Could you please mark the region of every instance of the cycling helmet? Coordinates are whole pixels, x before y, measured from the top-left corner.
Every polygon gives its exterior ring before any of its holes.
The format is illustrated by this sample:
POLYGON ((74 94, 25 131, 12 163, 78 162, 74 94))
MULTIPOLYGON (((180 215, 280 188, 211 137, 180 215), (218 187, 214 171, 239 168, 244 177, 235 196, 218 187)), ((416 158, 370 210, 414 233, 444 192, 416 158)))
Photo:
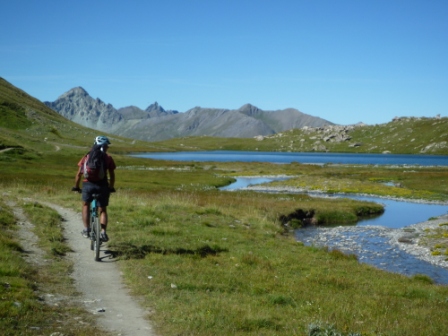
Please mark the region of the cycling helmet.
POLYGON ((109 145, 110 143, 109 139, 105 136, 97 136, 95 139, 95 140, 94 144, 97 145, 101 145, 99 146, 105 145, 109 145))

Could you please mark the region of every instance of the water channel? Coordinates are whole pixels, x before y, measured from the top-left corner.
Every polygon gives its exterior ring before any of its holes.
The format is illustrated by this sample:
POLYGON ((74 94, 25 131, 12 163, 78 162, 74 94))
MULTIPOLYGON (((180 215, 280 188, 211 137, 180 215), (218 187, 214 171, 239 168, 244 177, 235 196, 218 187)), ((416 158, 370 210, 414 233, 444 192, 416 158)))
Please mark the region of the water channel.
MULTIPOLYGON (((347 253, 356 254, 360 262, 367 263, 384 270, 410 276, 418 274, 424 274, 430 277, 438 284, 448 284, 448 269, 432 264, 405 251, 397 243, 397 239, 405 233, 402 229, 414 224, 426 221, 431 217, 435 217, 447 214, 448 210, 448 205, 421 203, 396 200, 374 197, 350 195, 336 195, 310 194, 316 197, 347 197, 379 203, 385 205, 385 212, 380 216, 374 218, 363 220, 352 226, 322 227, 312 227, 296 230, 295 235, 297 239, 307 245, 326 247, 332 249, 336 248, 347 253)), ((259 185, 286 178, 241 177, 233 184, 220 189, 228 191, 244 190, 269 191, 259 185)))
MULTIPOLYGON (((403 249, 397 242, 397 236, 403 234, 403 229, 413 224, 424 222, 430 218, 448 214, 448 205, 421 203, 362 196, 348 195, 334 195, 316 194, 315 197, 348 197, 380 203, 385 206, 384 214, 375 218, 361 221, 354 226, 322 227, 315 227, 297 230, 295 234, 297 239, 307 245, 326 246, 331 249, 336 248, 347 253, 356 254, 360 262, 367 263, 384 270, 410 276, 418 274, 424 274, 430 277, 438 284, 448 284, 448 268, 435 265, 419 258, 403 249)), ((247 152, 212 151, 208 152, 151 153, 135 155, 155 159, 183 161, 257 161, 283 164, 293 162, 320 164, 336 163, 345 164, 399 165, 440 166, 448 166, 448 156, 412 155, 349 154, 309 153, 269 153, 247 152)), ((259 177, 255 178, 241 177, 234 183, 221 189, 228 191, 246 189, 255 189, 263 192, 263 187, 256 187, 261 184, 284 178, 259 177)))

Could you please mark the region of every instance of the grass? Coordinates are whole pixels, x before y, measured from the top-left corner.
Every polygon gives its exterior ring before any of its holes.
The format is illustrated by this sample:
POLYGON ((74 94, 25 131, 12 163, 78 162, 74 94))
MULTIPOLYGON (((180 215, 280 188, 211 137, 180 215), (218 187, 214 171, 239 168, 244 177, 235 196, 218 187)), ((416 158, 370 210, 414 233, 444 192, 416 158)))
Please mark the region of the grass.
POLYGON ((294 129, 266 137, 261 141, 251 138, 247 139, 229 138, 194 137, 178 138, 154 143, 154 145, 162 147, 166 150, 184 151, 211 150, 231 150, 301 152, 331 152, 354 153, 383 153, 406 154, 425 154, 448 155, 448 149, 447 136, 448 118, 437 119, 433 118, 403 118, 399 120, 379 125, 367 125, 360 127, 347 127, 347 131, 342 133, 351 137, 349 141, 336 142, 327 138, 331 134, 336 132, 319 128, 301 129, 294 129))
MULTIPOLYGON (((323 330, 337 330, 344 334, 355 333, 366 335, 389 334, 406 335, 416 331, 420 334, 437 335, 446 332, 443 321, 447 305, 448 291, 446 287, 433 285, 418 278, 410 278, 381 271, 358 262, 354 257, 340 252, 304 246, 287 234, 281 224, 280 216, 311 200, 290 195, 266 195, 247 192, 223 193, 207 190, 174 190, 170 187, 162 191, 124 189, 113 195, 110 209, 112 242, 108 245, 120 260, 119 264, 133 293, 154 312, 151 317, 160 334, 241 335, 261 334, 268 335, 304 335, 312 325, 319 324, 323 330), (427 324, 428 315, 433 323, 427 324)), ((79 198, 55 187, 52 192, 44 195, 47 200, 78 209, 79 198)), ((4 189, 33 198, 42 194, 37 186, 18 185, 4 189)), ((26 207, 42 218, 41 207, 30 202, 26 207)), ((61 254, 53 254, 53 258, 61 258, 61 254)), ((173 172, 167 168, 167 178, 173 172)))
POLYGON ((317 320, 329 322, 343 332, 359 332, 365 334, 410 334, 417 330, 423 334, 438 334, 445 327, 428 326, 425 320, 431 313, 439 316, 434 318, 442 323, 448 293, 445 288, 397 275, 389 274, 358 263, 356 259, 336 251, 331 252, 301 245, 288 236, 284 236, 275 221, 269 220, 270 214, 262 198, 254 200, 239 194, 236 202, 223 196, 217 198, 197 194, 171 193, 166 195, 141 197, 135 202, 127 195, 117 195, 119 208, 114 208, 114 242, 110 246, 123 259, 121 264, 135 295, 145 299, 157 312, 152 316, 161 334, 241 335, 253 334, 276 335, 303 335, 310 324, 317 320), (128 218, 147 218, 146 226, 135 227, 136 220, 121 219, 120 214, 128 218), (238 203, 245 213, 235 208, 233 202, 238 203), (205 247, 207 252, 202 254, 197 252, 205 247), (133 209, 129 214, 123 209, 133 209))
MULTIPOLYGON (((127 284, 142 305, 152 312, 150 317, 160 335, 406 335, 442 335, 447 333, 448 287, 435 285, 427 276, 407 277, 382 271, 358 262, 355 256, 297 243, 291 233, 292 228, 313 219, 322 224, 351 223, 359 217, 381 212, 383 208, 375 204, 345 199, 315 199, 306 195, 241 192, 219 192, 215 188, 230 183, 237 175, 288 175, 294 178, 289 182, 297 187, 335 192, 374 193, 380 195, 447 201, 447 168, 425 167, 406 168, 347 166, 274 165, 265 163, 181 163, 132 158, 124 155, 129 152, 186 149, 215 149, 304 150, 313 134, 297 130, 258 142, 251 139, 220 139, 200 138, 178 139, 162 143, 148 143, 112 136, 111 152, 117 163, 117 193, 112 196, 110 209, 109 246, 116 257, 127 284), (391 182, 402 187, 392 186, 383 182, 391 182)), ((0 80, 0 100, 10 116, 24 121, 17 130, 7 121, 0 128, 0 148, 11 149, 0 153, 0 217, 2 230, 0 236, 1 330, 5 335, 63 333, 68 335, 99 334, 88 317, 72 300, 77 298, 69 276, 71 266, 64 254, 68 251, 63 241, 59 216, 41 204, 42 200, 80 211, 79 195, 71 193, 77 162, 98 132, 68 122, 25 93, 0 80), (38 268, 24 261, 25 252, 13 234, 17 229, 12 211, 7 204, 11 199, 20 204, 35 224, 40 246, 49 262, 38 268), (41 304, 40 293, 53 293, 65 299, 59 307, 41 304), (73 319, 78 315, 89 324, 82 325, 73 319)), ((376 147, 372 152, 392 147, 392 139, 397 139, 394 151, 419 152, 430 143, 437 143, 446 131, 442 129, 446 120, 402 120, 395 124, 359 129, 359 138, 372 143, 357 150, 376 147), (413 134, 414 140, 405 138, 403 132, 413 134), (419 127, 426 132, 413 131, 419 127)), ((439 154, 447 154, 443 146, 435 146, 439 154)), ((343 151, 343 145, 333 144, 335 150, 343 151)))
MULTIPOLYGON (((174 163, 132 159, 114 155, 119 166, 117 170, 117 193, 112 196, 110 210, 110 248, 120 260, 119 264, 132 291, 153 313, 151 318, 160 334, 241 335, 261 334, 270 335, 304 335, 311 325, 321 323, 346 334, 354 332, 366 335, 387 334, 406 335, 416 330, 422 334, 436 335, 444 332, 443 313, 446 309, 447 288, 416 279, 387 273, 359 263, 354 257, 298 244, 289 234, 290 223, 302 213, 311 214, 326 224, 343 213, 355 220, 357 216, 378 210, 378 205, 345 199, 316 199, 303 195, 281 194, 261 194, 249 192, 218 192, 214 187, 227 184, 236 173, 268 171, 296 175, 318 182, 317 174, 332 180, 357 179, 372 185, 372 175, 361 167, 324 167, 320 168, 297 165, 242 164, 174 163), (426 323, 430 313, 433 324, 426 323)), ((79 210, 79 196, 68 192, 72 186, 77 158, 50 153, 24 160, 16 153, 15 169, 8 162, 0 163, 2 189, 22 198, 43 199, 79 210)), ((24 207, 35 221, 45 223, 54 229, 58 220, 38 204, 29 201, 24 207)), ((53 260, 64 260, 57 236, 42 245, 53 260)), ((385 169, 374 176, 376 181, 389 174, 385 169)), ((419 169, 410 176, 418 180, 419 169)), ((434 184, 436 190, 441 186, 434 184)))

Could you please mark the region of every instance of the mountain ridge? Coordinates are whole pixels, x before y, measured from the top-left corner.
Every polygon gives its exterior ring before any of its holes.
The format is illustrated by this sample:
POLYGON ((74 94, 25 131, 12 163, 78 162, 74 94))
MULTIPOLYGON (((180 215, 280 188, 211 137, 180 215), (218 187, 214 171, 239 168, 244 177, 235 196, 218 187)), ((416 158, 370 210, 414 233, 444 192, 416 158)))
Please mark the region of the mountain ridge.
POLYGON ((321 127, 335 124, 324 119, 306 114, 292 108, 273 111, 265 111, 251 104, 246 104, 236 110, 229 109, 193 107, 185 112, 179 112, 175 110, 166 110, 156 102, 150 105, 144 110, 132 105, 118 109, 109 104, 104 103, 101 99, 91 97, 86 90, 79 86, 64 93, 54 102, 44 102, 44 104, 66 118, 84 126, 98 130, 122 136, 144 140, 156 141, 165 140, 177 137, 196 136, 233 137, 247 138, 261 135, 265 136, 295 128, 300 128, 305 126, 314 127, 321 127))
MULTIPOLYGON (((438 115, 434 117, 395 117, 388 123, 373 125, 367 125, 362 123, 347 125, 333 125, 322 127, 302 127, 268 136, 258 136, 251 138, 226 138, 206 136, 176 137, 162 142, 147 142, 131 137, 122 137, 101 131, 112 140, 114 150, 121 153, 155 151, 216 150, 231 150, 297 152, 320 152, 406 154, 448 155, 448 140, 447 136, 448 118, 438 115)), ((9 155, 19 155, 30 158, 40 156, 42 152, 58 152, 58 155, 69 155, 75 151, 79 154, 87 150, 92 140, 100 132, 73 122, 64 117, 24 91, 16 87, 0 77, 0 150, 7 151, 3 159, 8 160, 9 155)), ((195 119, 200 114, 203 108, 197 107, 190 110, 190 113, 180 113, 189 122, 183 125, 192 133, 200 126, 201 119, 195 119)), ((152 118, 153 122, 157 121, 158 132, 172 134, 168 123, 177 116, 168 114, 159 118, 152 118)), ((133 108, 147 118, 147 112, 131 106, 129 115, 123 117, 132 121, 134 126, 142 122, 141 118, 132 119, 133 108)), ((210 110, 219 118, 223 115, 231 117, 232 113, 225 109, 210 110)), ((251 110, 250 106, 245 107, 251 110)))

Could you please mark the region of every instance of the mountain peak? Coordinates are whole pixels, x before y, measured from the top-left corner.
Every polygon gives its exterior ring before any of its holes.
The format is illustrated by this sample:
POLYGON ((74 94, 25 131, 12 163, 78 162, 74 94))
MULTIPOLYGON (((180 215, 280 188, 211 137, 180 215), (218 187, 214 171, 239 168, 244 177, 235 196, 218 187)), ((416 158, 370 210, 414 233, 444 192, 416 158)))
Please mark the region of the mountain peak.
POLYGON ((239 111, 249 116, 262 111, 262 110, 257 107, 253 105, 248 103, 249 104, 246 104, 241 107, 240 107, 239 111))
POLYGON ((155 111, 160 112, 165 112, 165 111, 162 106, 159 105, 158 102, 154 102, 154 103, 148 106, 145 110, 147 112, 155 111))
POLYGON ((73 88, 60 96, 59 99, 64 98, 75 97, 73 96, 82 97, 89 96, 88 92, 83 88, 79 86, 80 87, 77 87, 73 88))

